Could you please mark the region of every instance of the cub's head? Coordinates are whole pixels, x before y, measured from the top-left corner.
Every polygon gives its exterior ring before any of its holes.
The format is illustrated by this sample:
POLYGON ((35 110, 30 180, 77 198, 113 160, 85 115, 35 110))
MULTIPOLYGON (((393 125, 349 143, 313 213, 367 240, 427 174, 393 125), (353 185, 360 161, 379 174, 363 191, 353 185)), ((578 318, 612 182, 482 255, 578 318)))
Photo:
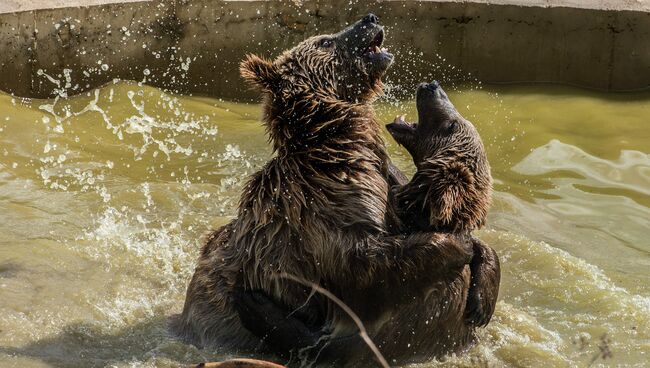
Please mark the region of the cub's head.
POLYGON ((398 143, 406 148, 413 158, 417 171, 411 183, 397 190, 396 198, 404 205, 417 212, 423 211, 429 227, 433 227, 442 231, 470 231, 484 225, 491 199, 492 179, 486 153, 480 137, 472 123, 462 117, 436 81, 429 84, 422 84, 418 87, 417 96, 418 123, 410 123, 399 117, 392 123, 387 125, 388 131, 398 143))
POLYGON ((367 102, 381 91, 381 77, 393 61, 393 56, 382 47, 385 31, 374 14, 369 14, 349 27, 335 34, 315 36, 308 39, 282 54, 273 62, 251 55, 239 65, 241 74, 246 80, 268 93, 275 99, 289 99, 296 96, 311 96, 315 98, 330 98, 354 102, 367 102))

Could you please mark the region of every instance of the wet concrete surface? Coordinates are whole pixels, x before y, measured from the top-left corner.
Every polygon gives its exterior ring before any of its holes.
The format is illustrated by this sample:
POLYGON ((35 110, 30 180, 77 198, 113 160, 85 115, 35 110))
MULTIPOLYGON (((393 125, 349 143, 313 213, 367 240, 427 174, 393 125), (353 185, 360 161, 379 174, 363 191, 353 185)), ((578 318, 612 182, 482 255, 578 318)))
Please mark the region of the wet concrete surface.
POLYGON ((115 78, 136 80, 178 92, 243 99, 255 96, 238 77, 238 63, 246 53, 255 53, 271 58, 310 35, 334 32, 370 11, 376 13, 388 28, 387 46, 399 59, 388 78, 397 84, 406 85, 430 78, 449 80, 478 80, 485 83, 550 82, 614 91, 643 89, 650 87, 650 12, 642 2, 631 1, 626 11, 621 9, 625 2, 591 1, 592 8, 584 8, 587 3, 574 0, 501 0, 487 4, 483 1, 361 1, 350 4, 349 0, 319 1, 217 1, 204 0, 123 2, 106 4, 106 0, 74 1, 59 0, 50 8, 0 14, 0 89, 20 96, 47 97, 62 93, 78 93, 110 82, 115 78))

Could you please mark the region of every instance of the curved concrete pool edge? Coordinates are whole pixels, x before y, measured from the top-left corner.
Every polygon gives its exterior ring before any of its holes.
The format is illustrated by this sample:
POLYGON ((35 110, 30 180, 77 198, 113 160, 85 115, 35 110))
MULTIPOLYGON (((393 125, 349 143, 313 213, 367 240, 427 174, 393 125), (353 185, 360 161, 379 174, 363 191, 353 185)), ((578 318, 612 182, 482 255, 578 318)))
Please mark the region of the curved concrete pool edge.
POLYGON ((79 93, 106 83, 116 78, 136 80, 174 91, 239 99, 256 96, 238 78, 238 62, 249 52, 271 57, 310 35, 337 30, 370 11, 379 15, 388 29, 387 45, 397 56, 417 58, 419 63, 399 62, 390 73, 406 83, 434 75, 430 66, 443 63, 463 72, 447 74, 446 79, 465 78, 469 73, 484 83, 556 82, 612 91, 647 89, 650 85, 650 4, 634 1, 523 0, 425 1, 360 1, 350 5, 348 0, 239 1, 183 0, 176 1, 38 0, 27 5, 17 0, 11 0, 0 7, 0 11, 35 9, 0 14, 0 89, 19 96, 45 98, 62 92, 79 93))

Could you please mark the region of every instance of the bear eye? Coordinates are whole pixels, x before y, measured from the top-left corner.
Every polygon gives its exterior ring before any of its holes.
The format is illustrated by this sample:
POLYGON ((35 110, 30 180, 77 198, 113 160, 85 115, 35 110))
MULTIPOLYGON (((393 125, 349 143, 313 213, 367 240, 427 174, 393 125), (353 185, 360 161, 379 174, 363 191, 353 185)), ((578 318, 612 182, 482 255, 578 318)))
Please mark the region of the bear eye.
POLYGON ((334 45, 334 41, 330 39, 324 39, 320 41, 320 45, 319 46, 323 48, 329 48, 334 45))

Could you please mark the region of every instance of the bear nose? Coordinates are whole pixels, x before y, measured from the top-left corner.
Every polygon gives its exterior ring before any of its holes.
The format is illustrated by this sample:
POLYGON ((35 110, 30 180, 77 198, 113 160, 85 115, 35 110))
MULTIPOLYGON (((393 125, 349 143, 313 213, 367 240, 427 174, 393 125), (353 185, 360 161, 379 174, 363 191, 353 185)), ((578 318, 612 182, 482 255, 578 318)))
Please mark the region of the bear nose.
POLYGON ((418 87, 418 95, 420 90, 430 92, 436 98, 440 98, 447 99, 446 93, 444 91, 440 85, 439 82, 434 80, 430 83, 421 83, 418 87))
POLYGON ((379 22, 379 18, 374 14, 372 13, 370 13, 368 14, 362 18, 362 21, 365 23, 369 23, 376 24, 379 22))

